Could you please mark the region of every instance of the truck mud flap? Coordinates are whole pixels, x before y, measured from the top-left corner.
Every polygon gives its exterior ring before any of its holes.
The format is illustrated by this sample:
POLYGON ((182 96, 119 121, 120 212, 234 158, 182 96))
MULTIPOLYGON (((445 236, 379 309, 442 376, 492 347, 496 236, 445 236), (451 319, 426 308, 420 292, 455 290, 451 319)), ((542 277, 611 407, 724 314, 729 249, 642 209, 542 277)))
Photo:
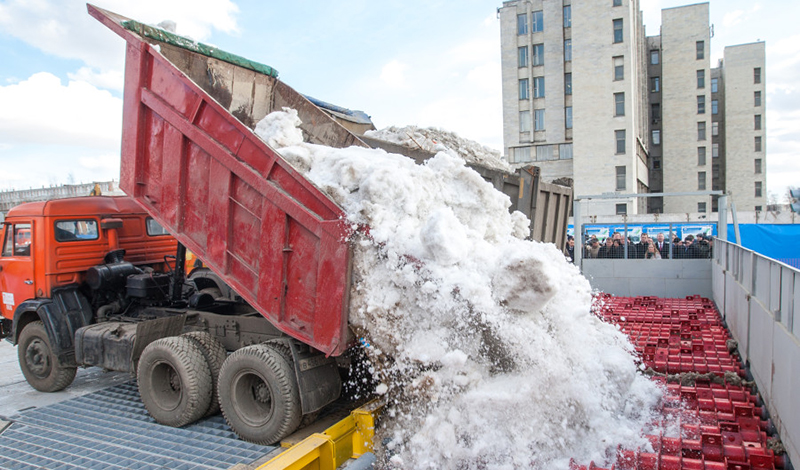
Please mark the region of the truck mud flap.
POLYGON ((341 380, 335 358, 329 357, 303 344, 293 341, 287 341, 291 346, 301 403, 302 413, 307 414, 317 411, 326 405, 336 400, 341 394, 341 380))

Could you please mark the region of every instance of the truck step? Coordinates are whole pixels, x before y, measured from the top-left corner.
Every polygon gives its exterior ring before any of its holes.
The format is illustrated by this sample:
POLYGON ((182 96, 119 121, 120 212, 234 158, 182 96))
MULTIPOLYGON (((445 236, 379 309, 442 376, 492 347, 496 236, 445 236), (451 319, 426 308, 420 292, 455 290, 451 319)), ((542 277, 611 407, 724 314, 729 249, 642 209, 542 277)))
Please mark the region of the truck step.
POLYGON ((0 441, 0 468, 38 469, 47 468, 52 470, 137 468, 142 469, 227 469, 238 464, 250 465, 276 448, 257 445, 238 440, 221 416, 214 416, 182 428, 172 428, 158 424, 148 415, 140 399, 135 381, 49 406, 27 410, 12 418, 14 423, 3 432, 0 441))

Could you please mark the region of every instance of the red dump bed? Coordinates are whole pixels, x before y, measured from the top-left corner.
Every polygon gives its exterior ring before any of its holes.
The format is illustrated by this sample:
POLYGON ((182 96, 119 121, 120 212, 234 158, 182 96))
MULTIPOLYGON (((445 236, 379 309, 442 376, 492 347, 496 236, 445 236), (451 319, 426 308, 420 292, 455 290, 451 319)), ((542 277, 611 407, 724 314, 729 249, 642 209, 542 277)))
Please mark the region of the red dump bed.
POLYGON ((89 13, 127 41, 120 187, 279 329, 327 354, 340 355, 346 347, 351 252, 342 210, 253 133, 238 114, 236 118, 230 107, 235 107, 237 88, 250 84, 242 95, 255 96, 261 89, 268 107, 255 98, 249 102, 250 125, 280 102, 309 108, 301 118, 325 135, 317 141, 340 140, 339 145, 361 144, 328 117, 311 113, 308 101, 275 78, 214 61, 221 75, 231 69, 231 86, 215 98, 189 76, 195 68, 200 77, 213 74, 208 58, 190 51, 158 45, 122 25, 124 18, 89 5, 89 13))

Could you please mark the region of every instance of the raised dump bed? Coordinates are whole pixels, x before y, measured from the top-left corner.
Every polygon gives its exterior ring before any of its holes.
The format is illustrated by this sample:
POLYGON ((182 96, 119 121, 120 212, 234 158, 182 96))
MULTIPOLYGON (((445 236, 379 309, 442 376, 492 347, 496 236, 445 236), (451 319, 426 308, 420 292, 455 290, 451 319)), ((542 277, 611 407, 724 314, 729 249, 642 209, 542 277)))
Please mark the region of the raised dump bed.
POLYGON ((207 47, 90 5, 88 12, 127 41, 120 187, 146 209, 163 226, 281 331, 329 355, 340 355, 349 343, 347 325, 350 260, 347 226, 343 211, 250 130, 267 113, 287 107, 297 109, 307 141, 337 147, 365 144, 296 91, 279 80, 273 68, 207 47))

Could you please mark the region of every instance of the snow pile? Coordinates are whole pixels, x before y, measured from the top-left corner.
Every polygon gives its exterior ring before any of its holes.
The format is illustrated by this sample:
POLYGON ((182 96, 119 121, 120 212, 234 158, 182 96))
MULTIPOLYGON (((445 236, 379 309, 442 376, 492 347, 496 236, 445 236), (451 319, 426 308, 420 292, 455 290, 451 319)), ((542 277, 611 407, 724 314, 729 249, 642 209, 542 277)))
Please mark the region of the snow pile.
POLYGON ((421 166, 404 156, 362 148, 337 149, 304 143, 293 129, 300 123, 295 110, 269 114, 256 130, 267 142, 282 142, 281 154, 343 207, 351 223, 370 225, 369 237, 355 237, 350 320, 366 347, 388 402, 375 443, 386 468, 409 469, 466 469, 567 468, 571 457, 582 463, 604 463, 614 458, 618 444, 633 448, 648 445, 639 435, 660 395, 657 387, 637 372, 630 344, 621 332, 590 314, 591 294, 588 282, 554 245, 525 241, 527 221, 520 213, 508 214, 509 200, 450 152, 441 152, 421 166))
POLYGON ((454 133, 435 128, 419 128, 415 126, 398 127, 392 126, 385 129, 365 132, 366 136, 390 142, 411 148, 420 149, 433 153, 442 151, 451 150, 468 162, 508 172, 514 172, 513 168, 504 160, 499 152, 484 146, 478 143, 461 137, 454 133))

